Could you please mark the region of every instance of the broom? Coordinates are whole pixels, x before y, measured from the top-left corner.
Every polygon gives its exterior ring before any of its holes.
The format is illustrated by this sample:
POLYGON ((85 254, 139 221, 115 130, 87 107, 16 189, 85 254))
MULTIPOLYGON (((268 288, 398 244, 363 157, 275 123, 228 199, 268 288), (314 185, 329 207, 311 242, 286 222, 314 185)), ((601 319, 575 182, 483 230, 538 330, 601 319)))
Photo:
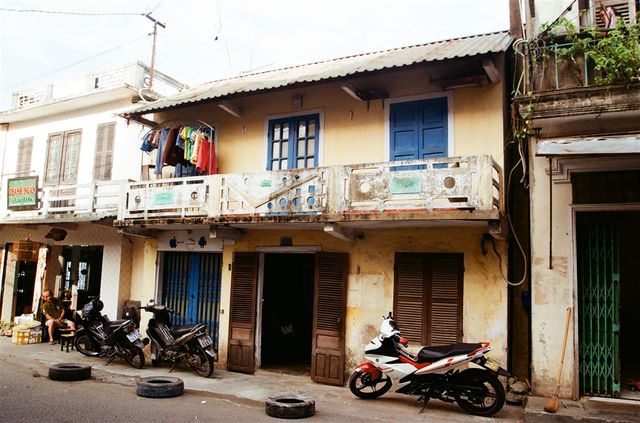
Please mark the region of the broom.
POLYGON ((563 342, 560 362, 560 366, 556 385, 555 390, 550 400, 546 403, 544 407, 544 411, 551 413, 556 413, 559 407, 558 402, 558 396, 564 361, 565 352, 571 313, 571 308, 567 306, 566 313, 566 320, 564 336, 563 342))

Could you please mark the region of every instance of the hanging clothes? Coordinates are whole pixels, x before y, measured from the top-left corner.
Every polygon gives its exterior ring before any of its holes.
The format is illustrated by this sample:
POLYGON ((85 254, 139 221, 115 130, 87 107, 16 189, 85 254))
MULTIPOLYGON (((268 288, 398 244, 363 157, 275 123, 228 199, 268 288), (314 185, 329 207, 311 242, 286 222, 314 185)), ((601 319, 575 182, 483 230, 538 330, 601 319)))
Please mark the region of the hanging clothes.
POLYGON ((163 128, 160 132, 159 140, 157 148, 158 150, 156 160, 156 166, 154 172, 157 176, 162 174, 164 151, 170 129, 171 128, 163 128))
POLYGON ((166 143, 163 149, 163 162, 165 165, 176 166, 179 162, 183 155, 183 151, 176 144, 176 140, 178 132, 178 128, 170 128, 166 139, 166 143))
POLYGON ((217 174, 217 168, 215 147, 214 143, 210 142, 207 137, 203 134, 201 139, 199 152, 197 161, 196 166, 198 170, 201 174, 217 174))
POLYGON ((180 177, 213 174, 217 174, 217 160, 213 129, 208 127, 184 125, 186 126, 165 127, 160 129, 152 129, 143 135, 140 149, 148 153, 157 148, 154 173, 162 176, 164 166, 170 166, 174 167, 173 176, 180 177))

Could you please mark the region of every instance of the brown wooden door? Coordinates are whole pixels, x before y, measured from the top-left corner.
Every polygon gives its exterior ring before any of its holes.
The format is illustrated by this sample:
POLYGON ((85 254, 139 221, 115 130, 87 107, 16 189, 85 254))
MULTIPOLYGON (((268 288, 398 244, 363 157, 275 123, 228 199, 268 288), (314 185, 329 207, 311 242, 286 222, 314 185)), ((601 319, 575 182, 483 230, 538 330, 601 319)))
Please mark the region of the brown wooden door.
POLYGON ((314 311, 311 378, 316 382, 334 385, 343 385, 345 373, 345 321, 347 277, 347 253, 317 253, 316 258, 314 293, 314 311))
POLYGON ((228 359, 228 370, 246 373, 255 373, 255 331, 256 309, 256 288, 258 265, 258 254, 251 252, 239 252, 234 254, 232 268, 231 307, 230 329, 228 359))
POLYGON ((463 336, 462 324, 463 306, 463 255, 458 253, 396 253, 394 269, 394 317, 404 337, 415 343, 423 345, 442 345, 461 341, 463 336))

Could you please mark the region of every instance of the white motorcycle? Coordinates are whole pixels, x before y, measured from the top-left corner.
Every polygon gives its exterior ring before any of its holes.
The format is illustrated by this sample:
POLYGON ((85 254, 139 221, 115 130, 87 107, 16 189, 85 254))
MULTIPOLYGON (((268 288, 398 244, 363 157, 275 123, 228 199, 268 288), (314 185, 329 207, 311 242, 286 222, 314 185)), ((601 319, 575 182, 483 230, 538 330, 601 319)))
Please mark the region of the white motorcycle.
POLYGON ((417 355, 407 350, 408 340, 400 336, 400 331, 390 312, 382 322, 379 336, 375 337, 365 348, 366 361, 357 366, 349 380, 349 387, 352 393, 361 399, 375 399, 389 391, 392 387, 396 387, 395 392, 410 395, 418 395, 424 409, 429 399, 434 398, 451 403, 455 401, 467 413, 486 417, 494 415, 503 407, 505 400, 505 390, 498 376, 511 377, 510 373, 501 367, 498 361, 485 356, 492 348, 489 343, 461 343, 421 348, 417 355))

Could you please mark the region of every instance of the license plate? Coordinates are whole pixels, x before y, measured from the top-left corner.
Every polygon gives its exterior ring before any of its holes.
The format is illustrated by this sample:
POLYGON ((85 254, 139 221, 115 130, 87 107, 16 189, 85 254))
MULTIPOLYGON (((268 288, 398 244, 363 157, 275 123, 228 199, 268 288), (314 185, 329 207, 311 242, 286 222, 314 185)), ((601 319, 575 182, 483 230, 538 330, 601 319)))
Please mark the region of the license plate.
POLYGON ((500 362, 490 357, 486 357, 486 361, 484 364, 485 367, 495 372, 499 369, 500 365, 500 362))
POLYGON ((201 347, 205 348, 213 344, 213 342, 212 338, 208 335, 205 335, 200 337, 199 336, 198 340, 201 347))
POLYGON ((126 335, 130 342, 133 342, 141 338, 138 330, 134 330, 134 331, 126 335))

